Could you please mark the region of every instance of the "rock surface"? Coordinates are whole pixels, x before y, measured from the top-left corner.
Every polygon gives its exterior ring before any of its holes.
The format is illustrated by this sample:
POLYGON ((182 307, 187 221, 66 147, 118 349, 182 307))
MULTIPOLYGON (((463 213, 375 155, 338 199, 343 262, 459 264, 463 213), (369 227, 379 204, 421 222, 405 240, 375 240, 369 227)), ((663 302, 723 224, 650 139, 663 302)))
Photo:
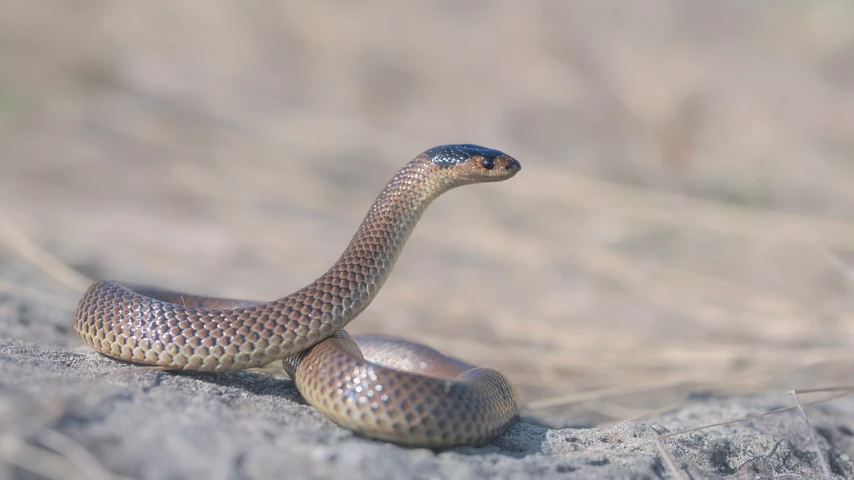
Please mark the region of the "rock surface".
MULTIPOLYGON (((291 382, 263 373, 203 374, 171 373, 114 361, 88 350, 69 330, 69 314, 3 297, 0 306, 0 478, 74 478, 206 479, 417 478, 724 478, 824 478, 807 429, 796 409, 747 421, 665 438, 660 442, 681 477, 670 470, 655 445, 659 435, 760 413, 793 404, 785 395, 702 400, 661 416, 638 422, 622 422, 609 428, 549 428, 528 414, 491 445, 435 451, 407 448, 361 438, 332 424, 302 400, 291 382)), ((846 397, 807 407, 821 450, 835 479, 854 477, 854 398, 846 397)))

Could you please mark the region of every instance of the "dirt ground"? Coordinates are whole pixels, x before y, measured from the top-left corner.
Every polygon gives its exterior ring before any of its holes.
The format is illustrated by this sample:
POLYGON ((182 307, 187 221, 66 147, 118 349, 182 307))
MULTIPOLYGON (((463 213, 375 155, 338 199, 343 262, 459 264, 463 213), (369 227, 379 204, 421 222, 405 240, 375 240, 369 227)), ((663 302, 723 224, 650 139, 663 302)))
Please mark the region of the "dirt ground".
MULTIPOLYGON (((639 1, 635 2, 516 1, 228 2, 217 0, 142 2, 0 0, 0 212, 31 241, 87 277, 124 280, 214 295, 268 300, 289 293, 318 276, 338 257, 378 191, 400 166, 425 149, 441 143, 477 143, 504 150, 520 160, 524 170, 510 182, 453 190, 429 208, 380 296, 348 330, 401 335, 505 373, 518 386, 529 415, 551 426, 603 424, 648 414, 707 394, 771 392, 854 384, 854 56, 854 2, 639 1)), ((5 225, 2 278, 7 291, 22 285, 50 295, 70 311, 86 284, 41 272, 31 265, 5 225)), ((68 348, 87 351, 68 330, 68 348)), ((39 344, 38 328, 21 339, 39 344)))

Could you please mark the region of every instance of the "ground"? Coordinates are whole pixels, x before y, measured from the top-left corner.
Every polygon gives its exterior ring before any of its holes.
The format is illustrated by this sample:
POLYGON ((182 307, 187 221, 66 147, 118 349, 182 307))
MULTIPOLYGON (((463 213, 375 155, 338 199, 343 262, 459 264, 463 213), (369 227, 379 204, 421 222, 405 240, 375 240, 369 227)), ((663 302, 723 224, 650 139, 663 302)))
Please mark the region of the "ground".
MULTIPOLYGON (((89 477, 111 473, 134 477, 269 478, 286 469, 308 479, 372 467, 376 476, 448 477, 536 475, 564 478, 602 476, 823 475, 816 445, 834 475, 854 476, 850 395, 804 407, 816 441, 796 409, 741 423, 663 438, 657 436, 795 405, 789 390, 851 385, 854 338, 854 139, 854 8, 850 2, 617 2, 493 1, 255 2, 247 4, 202 0, 165 4, 0 0, 0 216, 0 427, 0 473, 89 477), (512 181, 451 191, 428 210, 380 296, 348 330, 401 335, 504 373, 518 386, 525 409, 520 423, 491 447, 438 452, 405 449, 359 439, 330 425, 302 403, 289 381, 257 371, 219 377, 169 374, 111 362, 86 349, 71 330, 71 312, 87 281, 69 272, 218 295, 259 299, 277 298, 316 278, 338 257, 376 194, 401 165, 433 144, 473 142, 504 150, 520 160, 524 170, 512 181)), ((798 395, 804 405, 826 395, 798 395)))

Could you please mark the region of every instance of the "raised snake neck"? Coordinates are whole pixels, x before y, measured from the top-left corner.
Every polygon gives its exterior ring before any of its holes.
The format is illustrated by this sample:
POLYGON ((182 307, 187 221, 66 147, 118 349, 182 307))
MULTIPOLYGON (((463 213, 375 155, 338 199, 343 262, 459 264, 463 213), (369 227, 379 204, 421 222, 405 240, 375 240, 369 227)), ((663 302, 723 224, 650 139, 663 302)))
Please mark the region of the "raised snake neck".
MULTIPOLYGON (((435 198, 452 188, 462 185, 510 178, 522 168, 516 160, 501 152, 473 145, 445 145, 428 150, 404 166, 391 180, 376 199, 345 251, 329 270, 313 282, 288 296, 264 303, 196 296, 149 288, 130 288, 115 282, 105 281, 93 284, 81 300, 74 321, 74 328, 86 343, 98 351, 114 358, 173 369, 220 371, 238 370, 262 365, 297 354, 335 334, 367 307, 385 282, 412 231, 426 208, 435 198)), ((342 333, 329 341, 325 351, 339 354, 347 350, 350 340, 342 333)), ((291 361, 290 368, 295 375, 300 363, 291 361)), ((314 360, 322 363, 330 356, 314 360)))

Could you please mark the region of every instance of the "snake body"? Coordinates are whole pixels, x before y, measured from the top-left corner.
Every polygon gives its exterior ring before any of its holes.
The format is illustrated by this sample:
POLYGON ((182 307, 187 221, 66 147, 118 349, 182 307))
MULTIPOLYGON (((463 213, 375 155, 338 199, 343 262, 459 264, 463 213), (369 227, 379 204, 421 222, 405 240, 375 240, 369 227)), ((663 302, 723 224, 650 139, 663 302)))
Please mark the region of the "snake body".
POLYGON ((439 195, 457 186, 509 179, 521 169, 519 162, 503 152, 474 145, 443 145, 429 149, 404 166, 381 191, 343 254, 324 275, 290 295, 266 303, 191 295, 148 287, 133 287, 110 281, 95 282, 83 295, 74 318, 74 330, 96 351, 117 359, 178 370, 236 371, 280 360, 306 401, 339 425, 366 436, 404 444, 437 447, 485 443, 501 433, 519 413, 518 395, 510 382, 497 371, 472 366, 418 344, 382 337, 351 338, 341 329, 365 309, 380 290, 424 210, 439 195))

